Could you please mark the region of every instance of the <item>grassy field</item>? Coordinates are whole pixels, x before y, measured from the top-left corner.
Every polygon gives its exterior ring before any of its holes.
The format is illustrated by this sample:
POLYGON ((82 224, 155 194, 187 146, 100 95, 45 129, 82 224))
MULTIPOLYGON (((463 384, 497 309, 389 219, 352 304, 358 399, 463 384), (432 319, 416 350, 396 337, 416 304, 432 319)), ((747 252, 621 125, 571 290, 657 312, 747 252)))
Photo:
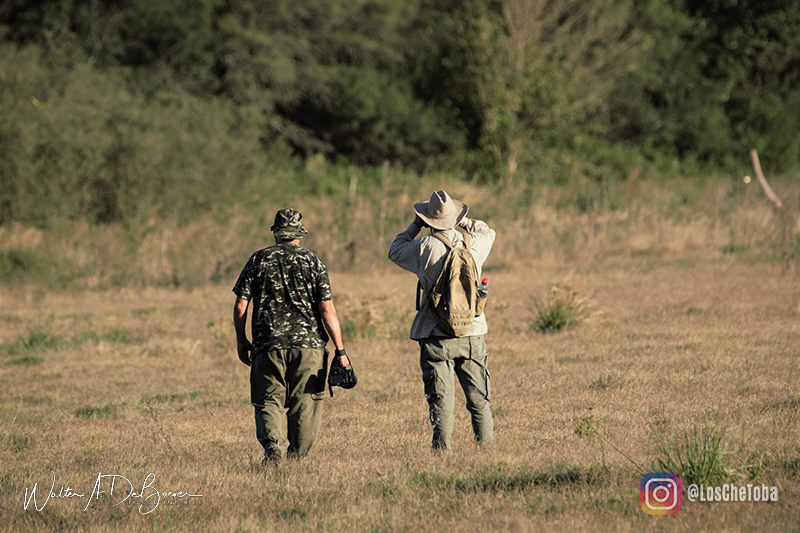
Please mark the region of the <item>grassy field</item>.
POLYGON ((507 262, 490 263, 489 350, 497 445, 487 452, 475 449, 462 397, 457 403, 453 453, 436 457, 429 452, 430 432, 415 344, 405 337, 413 314, 413 276, 385 265, 362 271, 332 271, 334 293, 349 350, 359 375, 359 386, 326 399, 321 435, 308 458, 263 468, 249 400, 248 369, 236 360, 231 322, 232 281, 195 288, 52 290, 35 285, 2 288, 0 300, 0 530, 247 531, 391 531, 670 530, 797 531, 800 517, 800 289, 797 273, 775 262, 717 252, 687 250, 679 254, 630 254, 591 261, 533 260, 529 271, 507 262), (723 434, 716 461, 730 483, 778 486, 779 502, 688 503, 674 516, 649 516, 639 508, 639 481, 644 473, 661 471, 657 460, 678 455, 695 429, 723 434), (536 305, 553 283, 570 287, 584 305, 583 321, 571 329, 546 335, 534 332, 536 305), (127 478, 139 493, 188 491, 200 505, 110 505, 121 497, 87 501, 100 473, 127 478), (26 491, 38 482, 40 508, 55 473, 55 492, 64 487, 87 497, 51 498, 40 511, 24 504, 26 491))
POLYGON ((47 228, 0 226, 0 530, 245 531, 523 531, 800 530, 800 191, 792 181, 776 184, 785 208, 775 211, 760 190, 733 179, 628 181, 570 187, 526 186, 494 189, 445 180, 438 185, 471 204, 471 215, 490 221, 499 234, 484 273, 490 278, 489 346, 496 445, 486 452, 475 448, 462 396, 457 402, 453 453, 433 457, 416 345, 406 337, 414 311, 414 277, 391 266, 385 256, 391 237, 409 223, 412 203, 430 197, 428 183, 386 179, 378 188, 347 198, 311 198, 299 203, 311 232, 305 243, 328 263, 347 346, 359 374, 359 387, 326 399, 322 431, 309 458, 264 469, 255 435, 247 369, 234 356, 231 286, 250 253, 263 245, 276 205, 234 208, 184 223, 154 219, 124 226, 96 226, 71 222, 47 228), (778 486, 778 502, 688 502, 673 516, 650 516, 639 508, 639 482, 645 473, 679 470, 687 486, 691 481, 778 486), (89 501, 99 475, 104 490, 117 481, 115 495, 89 501), (155 492, 195 494, 190 498, 143 499, 155 492), (558 321, 575 324, 560 332, 540 333, 558 321), (132 487, 138 495, 114 507, 132 487), (37 484, 37 502, 26 498, 37 484), (52 484, 56 496, 44 502, 52 484))

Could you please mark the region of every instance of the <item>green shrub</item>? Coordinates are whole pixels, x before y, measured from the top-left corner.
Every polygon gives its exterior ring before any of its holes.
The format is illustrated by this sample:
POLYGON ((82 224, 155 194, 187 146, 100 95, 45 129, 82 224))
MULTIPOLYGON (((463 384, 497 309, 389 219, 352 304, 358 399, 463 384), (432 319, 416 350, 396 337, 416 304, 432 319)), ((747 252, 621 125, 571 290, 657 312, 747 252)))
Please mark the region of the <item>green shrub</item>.
POLYGON ((20 452, 29 447, 32 443, 32 440, 29 436, 13 433, 3 435, 0 439, 6 446, 9 449, 16 452, 20 452))
POLYGON ((41 356, 33 355, 26 355, 19 358, 10 361, 10 364, 15 365, 35 365, 40 363, 44 360, 41 356))
POLYGON ((76 409, 75 414, 76 418, 84 418, 88 419, 93 418, 118 418, 120 412, 125 405, 109 404, 102 406, 93 406, 89 405, 80 407, 76 409))
POLYGON ((587 306, 588 298, 580 296, 577 292, 567 286, 552 285, 548 293, 543 297, 534 299, 533 305, 535 316, 532 329, 540 333, 554 333, 574 327, 583 321, 588 314, 587 306))
POLYGON ((9 364, 18 365, 33 365, 41 363, 44 360, 39 353, 30 353, 58 349, 66 345, 69 342, 62 338, 52 334, 43 326, 39 325, 25 336, 18 338, 16 342, 8 344, 0 344, 0 353, 19 357, 10 361, 9 364))
POLYGON ((15 283, 31 281, 41 277, 41 272, 45 266, 44 262, 38 253, 32 250, 22 249, 10 249, 8 250, 0 250, 0 282, 11 284, 15 283))
POLYGON ((46 331, 42 326, 28 333, 30 334, 26 337, 22 337, 19 341, 24 348, 29 350, 40 349, 50 349, 59 347, 62 342, 58 337, 53 335, 46 331))
POLYGON ((718 423, 708 429, 704 430, 696 426, 691 430, 685 429, 682 438, 671 440, 666 439, 662 433, 654 429, 663 455, 657 459, 658 467, 662 471, 674 473, 679 476, 685 484, 694 484, 719 485, 738 477, 738 473, 734 470, 722 448, 722 442, 725 436, 726 428, 718 423))
POLYGON ((9 82, 0 86, 0 158, 5 162, 0 168, 0 224, 13 221, 49 228, 64 219, 104 223, 124 222, 135 225, 152 217, 166 216, 179 220, 188 220, 239 197, 244 179, 255 175, 264 187, 265 152, 259 141, 260 121, 244 109, 237 109, 223 100, 167 91, 146 97, 127 85, 125 69, 100 70, 87 64, 50 66, 35 48, 0 48, 1 64, 9 82))

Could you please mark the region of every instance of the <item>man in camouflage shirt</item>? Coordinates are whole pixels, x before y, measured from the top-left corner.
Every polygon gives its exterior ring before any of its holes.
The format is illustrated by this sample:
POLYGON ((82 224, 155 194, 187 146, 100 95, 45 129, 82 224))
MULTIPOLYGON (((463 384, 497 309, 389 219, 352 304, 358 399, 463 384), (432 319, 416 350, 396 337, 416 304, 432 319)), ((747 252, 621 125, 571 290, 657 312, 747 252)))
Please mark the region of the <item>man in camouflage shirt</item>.
POLYGON ((334 305, 326 266, 316 254, 299 246, 300 239, 307 234, 299 210, 282 209, 277 212, 272 228, 276 244, 255 252, 244 267, 233 290, 237 297, 233 314, 239 360, 251 367, 251 401, 255 409, 257 438, 265 450, 265 461, 277 461, 288 455, 301 456, 307 454, 319 431, 326 378, 325 346, 330 336, 336 349, 335 354, 346 368, 349 364, 342 339, 340 326, 334 305), (253 338, 252 344, 248 341, 245 329, 249 301, 253 303, 251 326, 253 338))

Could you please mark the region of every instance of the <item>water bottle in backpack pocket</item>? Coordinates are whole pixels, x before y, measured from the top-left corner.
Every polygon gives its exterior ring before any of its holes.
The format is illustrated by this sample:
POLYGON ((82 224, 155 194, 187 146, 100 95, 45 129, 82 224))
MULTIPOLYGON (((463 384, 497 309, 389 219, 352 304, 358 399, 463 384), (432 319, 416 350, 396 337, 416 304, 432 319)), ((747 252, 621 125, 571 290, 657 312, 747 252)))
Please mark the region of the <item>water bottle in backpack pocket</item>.
POLYGON ((488 282, 487 278, 483 278, 481 281, 477 291, 476 310, 475 316, 481 316, 484 312, 486 303, 488 295, 488 282))

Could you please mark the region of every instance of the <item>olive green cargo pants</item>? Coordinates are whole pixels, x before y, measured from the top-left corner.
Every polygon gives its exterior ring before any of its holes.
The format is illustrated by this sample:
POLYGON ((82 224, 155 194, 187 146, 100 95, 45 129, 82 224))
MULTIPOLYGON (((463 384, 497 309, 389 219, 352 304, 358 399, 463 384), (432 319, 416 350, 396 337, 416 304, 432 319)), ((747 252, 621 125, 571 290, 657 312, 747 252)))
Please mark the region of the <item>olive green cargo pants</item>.
POLYGON ((487 366, 488 352, 482 335, 457 338, 432 337, 420 341, 420 361, 425 392, 429 406, 430 421, 433 427, 432 448, 437 449, 450 449, 454 418, 453 413, 455 401, 455 376, 457 376, 466 397, 466 407, 470 414, 475 440, 484 447, 490 445, 493 440, 493 420, 490 408, 490 376, 487 366))
POLYGON ((289 455, 302 456, 307 454, 314 442, 320 427, 326 376, 324 349, 301 348, 297 349, 276 350, 266 353, 253 355, 250 374, 251 390, 251 402, 255 409, 256 432, 258 440, 265 450, 265 459, 280 459, 289 455))

